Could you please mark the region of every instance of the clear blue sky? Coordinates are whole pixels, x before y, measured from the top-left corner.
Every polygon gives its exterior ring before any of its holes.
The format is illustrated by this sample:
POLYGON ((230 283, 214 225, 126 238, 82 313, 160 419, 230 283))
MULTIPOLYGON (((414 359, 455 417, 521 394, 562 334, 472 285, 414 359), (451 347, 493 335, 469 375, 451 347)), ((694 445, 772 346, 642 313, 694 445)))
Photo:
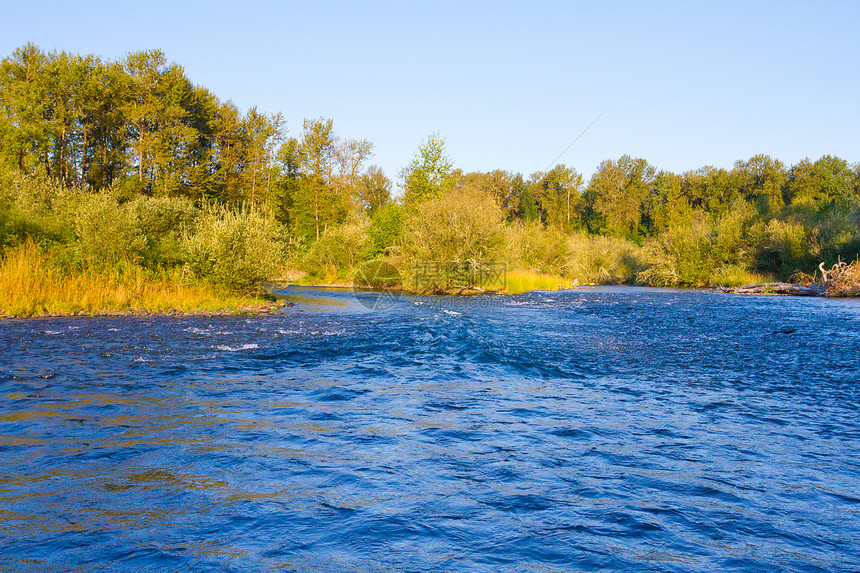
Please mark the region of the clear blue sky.
POLYGON ((699 2, 572 2, 286 2, 153 1, 143 2, 57 2, 0 0, 0 52, 4 57, 23 44, 33 41, 43 49, 96 54, 115 61, 129 51, 160 48, 196 82, 243 109, 255 106, 266 112, 283 112, 291 136, 300 134, 303 117, 331 117, 341 138, 367 138, 375 143, 375 161, 394 180, 427 135, 439 131, 456 166, 468 171, 504 169, 525 174, 545 169, 597 115, 609 110, 560 160, 590 177, 601 160, 627 154, 643 157, 658 167, 678 172, 709 165, 729 168, 735 160, 765 152, 788 163, 832 153, 853 162, 860 160, 860 2, 699 2))

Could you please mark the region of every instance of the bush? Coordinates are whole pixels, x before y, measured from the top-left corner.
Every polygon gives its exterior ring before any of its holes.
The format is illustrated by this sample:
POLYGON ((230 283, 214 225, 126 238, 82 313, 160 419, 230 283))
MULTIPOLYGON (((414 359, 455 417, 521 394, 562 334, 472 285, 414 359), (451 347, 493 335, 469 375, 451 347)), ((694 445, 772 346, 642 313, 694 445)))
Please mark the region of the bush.
POLYGON ((498 263, 503 261, 502 250, 505 238, 503 227, 504 213, 493 197, 485 191, 471 188, 454 188, 437 197, 421 202, 405 216, 404 241, 404 258, 413 272, 409 279, 410 284, 419 290, 442 291, 455 287, 467 288, 498 263))
POLYGON ((119 205, 114 196, 108 192, 81 196, 74 218, 78 252, 81 259, 93 262, 97 261, 106 264, 113 264, 122 259, 140 260, 146 243, 146 238, 139 228, 136 219, 130 210, 119 205))
POLYGON ((233 210, 225 208, 209 207, 200 214, 194 234, 186 233, 183 242, 187 271, 194 276, 205 280, 213 284, 220 285, 236 290, 254 290, 263 282, 273 277, 278 269, 283 256, 283 238, 280 227, 274 219, 252 209, 233 210))
POLYGON ((0 246, 21 244, 28 237, 40 242, 73 242, 75 237, 74 222, 74 210, 82 193, 64 188, 56 181, 44 175, 28 176, 12 170, 1 170, 0 175, 0 246))
POLYGON ((734 281, 748 271, 753 259, 750 244, 754 243, 755 229, 751 226, 757 214, 750 205, 740 202, 716 221, 702 211, 693 213, 686 223, 669 228, 647 242, 645 248, 650 264, 649 268, 638 274, 637 281, 656 286, 701 286, 720 283, 724 280, 734 281))
POLYGON ((814 239, 803 225, 797 223, 772 219, 761 231, 756 256, 757 265, 760 270, 774 273, 783 278, 787 277, 796 271, 806 271, 814 268, 817 256, 810 251, 817 250, 814 239))
POLYGON ((352 215, 344 224, 329 227, 319 240, 313 243, 300 263, 300 268, 313 277, 320 278, 324 277, 328 280, 336 280, 336 277, 350 271, 360 262, 366 258, 369 242, 368 229, 371 223, 367 215, 352 215))
POLYGON ((642 248, 631 241, 623 238, 600 236, 590 236, 583 232, 571 234, 567 240, 567 257, 562 269, 564 275, 577 280, 582 283, 611 284, 634 283, 638 273, 647 268, 646 256, 642 248))
POLYGON ((503 211, 492 196, 481 190, 456 188, 444 193, 439 197, 427 200, 417 205, 405 218, 405 253, 410 260, 423 262, 427 261, 456 262, 475 261, 479 263, 495 260, 499 256, 504 240, 502 224, 504 217, 503 211))
POLYGON ((172 266, 182 263, 182 250, 181 245, 183 234, 189 229, 193 229, 198 212, 191 201, 186 198, 156 198, 140 195, 122 205, 133 220, 139 232, 145 239, 141 251, 144 264, 150 267, 166 265, 172 266))
POLYGON ((371 258, 375 256, 388 254, 398 243, 403 230, 403 209, 400 205, 393 203, 388 203, 379 210, 374 216, 367 231, 370 241, 368 245, 367 257, 371 258))
POLYGON ((547 229, 538 220, 524 223, 516 222, 506 228, 506 241, 505 251, 508 255, 507 260, 514 268, 523 268, 540 273, 560 274, 567 260, 568 250, 569 245, 566 237, 555 228, 547 229))

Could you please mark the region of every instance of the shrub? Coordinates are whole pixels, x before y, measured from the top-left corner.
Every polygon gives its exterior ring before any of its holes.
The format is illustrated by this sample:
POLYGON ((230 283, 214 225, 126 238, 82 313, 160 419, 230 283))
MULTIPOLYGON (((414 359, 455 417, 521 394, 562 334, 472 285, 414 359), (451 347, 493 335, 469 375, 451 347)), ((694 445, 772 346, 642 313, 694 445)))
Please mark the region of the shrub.
POLYGON ((260 283, 273 277, 279 267, 283 254, 281 229, 275 220, 254 209, 235 210, 221 207, 209 207, 200 214, 194 234, 187 232, 183 240, 186 268, 193 276, 236 290, 251 290, 259 287, 260 283))
POLYGON ((368 229, 371 223, 366 215, 353 215, 342 224, 329 227, 321 237, 311 245, 300 264, 301 269, 313 277, 326 277, 332 280, 352 269, 360 262, 366 258, 369 240, 368 229))
POLYGON ((0 173, 0 246, 19 244, 29 237, 37 241, 72 242, 75 236, 74 227, 74 210, 78 203, 80 192, 64 188, 56 181, 44 175, 26 176, 19 172, 10 170, 0 173))
POLYGON ((403 227, 403 209, 400 205, 393 203, 388 203, 380 209, 374 216, 367 231, 370 240, 368 246, 367 258, 385 254, 396 246, 402 233, 403 227))
POLYGON ((646 256, 642 248, 631 241, 623 238, 600 236, 589 236, 583 232, 576 232, 567 238, 567 256, 562 270, 564 275, 576 279, 582 283, 613 284, 629 283, 635 281, 637 274, 646 268, 646 256))
POLYGON ((555 228, 547 229, 538 220, 524 223, 516 222, 508 226, 505 231, 507 260, 515 268, 525 268, 540 273, 548 273, 557 274, 561 273, 567 259, 569 244, 565 236, 555 228))
POLYGON ((440 197, 430 199, 419 204, 405 218, 405 237, 406 253, 409 258, 416 261, 462 262, 472 260, 479 262, 487 262, 497 257, 504 240, 502 225, 504 214, 494 198, 486 192, 468 188, 456 188, 443 193, 440 197))
POLYGON ((404 239, 404 257, 414 273, 408 278, 411 285, 420 290, 445 290, 453 286, 464 287, 471 286, 475 278, 485 273, 488 264, 500 262, 505 238, 503 228, 504 213, 493 197, 485 191, 472 188, 454 188, 437 197, 424 201, 408 212, 405 218, 404 239))
POLYGON ((799 270, 807 270, 814 267, 815 258, 810 251, 810 247, 814 242, 807 229, 802 225, 797 223, 772 219, 763 229, 758 243, 756 259, 758 268, 762 270, 772 272, 782 277, 786 277, 799 270))
POLYGON ((193 229, 198 211, 188 198, 157 198, 139 195, 122 206, 129 213, 144 241, 141 252, 145 264, 150 267, 162 265, 175 265, 182 262, 182 252, 181 243, 183 235, 188 229, 193 229))
POLYGON ((107 264, 112 264, 124 258, 139 260, 146 243, 146 238, 139 228, 136 219, 129 209, 120 206, 113 195, 107 191, 96 194, 82 195, 74 216, 78 251, 80 258, 85 260, 107 264))
POLYGON ((685 223, 670 227, 645 243, 645 248, 650 264, 649 268, 638 274, 637 281, 657 286, 703 286, 726 280, 735 281, 742 271, 747 272, 752 260, 752 250, 750 246, 756 233, 751 223, 757 218, 754 209, 746 203, 740 202, 715 221, 705 212, 695 212, 685 223))

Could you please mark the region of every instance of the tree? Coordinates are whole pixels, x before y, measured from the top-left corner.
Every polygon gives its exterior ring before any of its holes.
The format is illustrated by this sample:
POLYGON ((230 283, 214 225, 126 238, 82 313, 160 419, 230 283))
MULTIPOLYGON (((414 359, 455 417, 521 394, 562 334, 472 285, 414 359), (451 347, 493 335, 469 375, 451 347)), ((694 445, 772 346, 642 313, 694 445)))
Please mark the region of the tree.
MULTIPOLYGON (((312 215, 313 231, 318 241, 322 231, 328 224, 342 220, 346 214, 346 205, 337 194, 332 184, 333 173, 338 154, 338 139, 333 132, 333 120, 325 118, 304 120, 301 144, 302 171, 306 180, 298 187, 295 204, 297 209, 305 210, 307 214, 312 215)), ((308 217, 299 215, 300 220, 307 221, 308 217)))
POLYGON ((474 187, 492 195, 505 212, 506 218, 514 217, 519 204, 519 197, 514 187, 515 176, 509 172, 501 170, 495 170, 484 173, 479 172, 468 173, 460 177, 459 184, 464 187, 474 187))
POLYGON ((391 182, 381 169, 375 165, 371 165, 361 177, 358 185, 359 191, 359 205, 362 210, 372 217, 383 207, 391 201, 391 190, 392 186, 391 182))
POLYGON ((153 176, 150 172, 155 153, 155 132, 162 104, 156 87, 160 79, 165 72, 166 58, 160 50, 129 53, 125 61, 125 70, 130 79, 130 97, 125 106, 124 112, 128 122, 129 130, 137 157, 138 180, 140 188, 144 188, 144 174, 152 180, 153 176))
POLYGON ((847 198, 852 195, 856 177, 847 161, 837 157, 826 155, 813 163, 807 158, 802 160, 791 168, 786 185, 789 202, 796 204, 818 206, 840 198, 847 198))
POLYGON ((539 216, 548 224, 556 227, 561 231, 579 223, 581 208, 581 194, 583 186, 583 177, 574 169, 562 165, 558 165, 546 173, 536 173, 532 175, 531 192, 537 205, 539 216))
POLYGON ((270 194, 273 171, 275 167, 275 148, 283 140, 284 132, 284 119, 281 113, 270 115, 259 113, 256 107, 252 107, 248 112, 242 122, 244 159, 244 185, 246 193, 250 193, 249 201, 253 204, 258 203, 257 192, 258 188, 264 189, 267 203, 270 194))
POLYGON ((453 164, 446 154, 444 140, 435 132, 421 145, 409 165, 401 174, 404 182, 405 190, 404 202, 408 206, 413 206, 425 200, 440 196, 443 191, 451 187, 457 181, 453 174, 453 164))
MULTIPOLYGON (((405 217, 405 239, 404 246, 406 257, 417 263, 437 262, 444 265, 462 263, 479 267, 494 260, 504 241, 502 229, 504 213, 490 193, 473 188, 459 188, 455 187, 438 196, 419 203, 405 217)), ((437 281, 438 276, 426 276, 430 284, 418 286, 440 286, 437 281)))
POLYGON ((586 200, 592 212, 592 219, 588 222, 590 231, 615 235, 635 239, 639 238, 643 222, 642 211, 651 192, 651 186, 656 170, 643 159, 635 159, 625 154, 616 161, 608 160, 602 162, 590 181, 586 194, 586 200))
POLYGON ((2 142, 2 154, 6 161, 25 171, 31 171, 39 164, 47 164, 50 129, 49 123, 46 119, 46 100, 42 96, 44 85, 44 71, 48 58, 36 45, 29 43, 23 47, 16 49, 10 57, 4 59, 0 65, 0 142, 2 142))
POLYGON ((128 90, 128 79, 119 63, 105 63, 96 59, 79 88, 82 94, 82 157, 81 178, 83 184, 97 190, 108 186, 125 175, 128 164, 128 141, 124 111, 128 90))
POLYGON ((373 144, 367 140, 350 140, 343 141, 336 151, 338 166, 338 175, 335 180, 338 190, 349 203, 350 210, 360 210, 360 205, 362 201, 362 188, 360 180, 363 164, 373 155, 373 144))
POLYGON ((731 173, 733 183, 746 200, 757 203, 760 211, 764 213, 776 211, 786 203, 783 193, 788 174, 784 164, 778 160, 774 160, 770 156, 759 154, 746 161, 737 160, 731 173))

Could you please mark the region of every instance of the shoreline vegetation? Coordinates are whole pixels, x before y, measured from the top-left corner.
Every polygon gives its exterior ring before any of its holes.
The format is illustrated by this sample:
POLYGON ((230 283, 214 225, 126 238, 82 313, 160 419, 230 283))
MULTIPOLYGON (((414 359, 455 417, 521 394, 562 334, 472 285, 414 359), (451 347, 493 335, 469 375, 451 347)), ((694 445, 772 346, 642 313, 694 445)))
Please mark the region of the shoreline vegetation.
POLYGON ((174 277, 153 274, 138 266, 125 264, 106 269, 92 267, 76 270, 63 269, 34 243, 30 240, 19 248, 6 252, 0 261, 0 316, 5 318, 121 315, 140 316, 158 315, 175 316, 253 314, 269 314, 283 307, 282 302, 264 294, 237 294, 209 285, 183 282, 174 277))
POLYGON ((265 294, 263 284, 279 278, 307 284, 352 284, 358 272, 369 279, 369 286, 399 286, 416 293, 522 292, 592 284, 734 289, 738 292, 809 291, 810 284, 821 284, 829 297, 860 295, 860 165, 829 155, 788 165, 765 154, 737 161, 730 170, 711 166, 676 174, 627 155, 603 161, 589 178, 564 164, 527 175, 502 170, 468 173, 456 167, 438 133, 426 137, 394 183, 372 163, 373 145, 368 139, 341 139, 329 118, 309 118, 290 136, 282 114, 240 109, 189 80, 183 68, 157 50, 130 53, 120 61, 42 50, 28 43, 0 63, 0 316, 120 313, 270 313, 280 305, 265 294))

